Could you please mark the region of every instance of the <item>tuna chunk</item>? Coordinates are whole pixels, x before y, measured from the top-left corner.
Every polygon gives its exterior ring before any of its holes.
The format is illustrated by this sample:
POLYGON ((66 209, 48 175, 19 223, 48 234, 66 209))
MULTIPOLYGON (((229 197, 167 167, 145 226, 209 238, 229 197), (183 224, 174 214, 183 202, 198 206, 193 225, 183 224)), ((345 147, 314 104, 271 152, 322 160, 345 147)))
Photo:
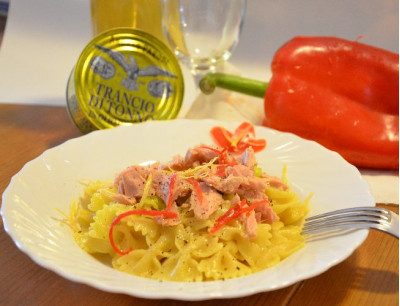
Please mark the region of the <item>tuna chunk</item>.
POLYGON ((214 151, 204 147, 200 146, 198 146, 188 150, 185 156, 184 161, 184 162, 186 169, 195 167, 200 165, 206 163, 210 162, 214 158, 219 156, 217 152, 214 151))
POLYGON ((149 167, 144 167, 137 165, 131 166, 127 168, 119 174, 116 177, 114 181, 114 185, 118 190, 118 192, 130 198, 139 198, 142 196, 144 187, 147 179, 150 172, 151 171, 149 167))
MULTIPOLYGON (((257 234, 257 224, 262 222, 266 222, 271 224, 279 220, 279 218, 273 210, 268 200, 267 204, 257 206, 255 210, 254 210, 249 213, 245 213, 240 215, 239 219, 243 224, 245 229, 246 237, 250 239, 256 238, 257 234)), ((238 205, 240 201, 240 198, 238 194, 236 194, 231 201, 232 205, 238 205)), ((243 207, 244 208, 249 206, 246 203, 243 207)))
POLYGON ((269 186, 274 187, 281 190, 288 190, 289 188, 290 187, 279 178, 275 176, 270 176, 266 174, 263 174, 262 177, 265 178, 268 183, 269 186))
MULTIPOLYGON (((170 181, 173 174, 159 171, 153 173, 152 194, 156 195, 162 199, 166 204, 168 203, 169 191, 170 181)), ((173 200, 183 197, 188 196, 191 191, 191 187, 190 183, 188 183, 186 179, 181 178, 177 175, 174 188, 173 195, 173 200)))
POLYGON ((191 208, 194 212, 195 217, 199 219, 208 219, 219 207, 224 201, 221 194, 203 182, 200 182, 200 186, 202 194, 202 198, 200 202, 197 194, 194 190, 190 197, 191 208))
POLYGON ((264 222, 271 224, 277 221, 279 221, 279 218, 273 209, 269 201, 267 201, 269 202, 265 205, 258 206, 255 210, 258 217, 256 217, 260 219, 259 222, 263 221, 264 222))
POLYGON ((252 147, 247 148, 244 153, 238 158, 238 162, 246 166, 247 167, 252 168, 257 165, 257 163, 254 151, 252 147))
POLYGON ((186 170, 184 158, 180 155, 175 155, 171 161, 161 166, 162 169, 169 170, 179 171, 186 170))
POLYGON ((210 173, 207 177, 203 177, 199 179, 208 184, 217 190, 223 193, 228 194, 234 194, 235 192, 243 181, 243 179, 239 177, 235 177, 223 178, 218 175, 214 172, 210 172, 210 173))
POLYGON ((131 198, 123 194, 119 193, 114 195, 113 194, 112 199, 115 201, 122 204, 128 205, 132 205, 136 203, 137 202, 135 198, 131 198))
POLYGON ((169 187, 170 179, 171 175, 165 172, 159 171, 153 173, 152 188, 152 195, 153 193, 159 197, 166 203, 167 203, 169 194, 169 187))
POLYGON ((227 167, 226 171, 226 175, 228 175, 240 177, 247 177, 254 176, 254 172, 251 169, 244 165, 239 164, 233 166, 227 167))
MULTIPOLYGON (((246 237, 249 239, 253 239, 257 237, 258 223, 255 214, 254 210, 249 213, 245 214, 242 214, 239 218, 242 223, 243 223, 245 230, 246 237)), ((245 208, 247 206, 246 204, 245 208)))
POLYGON ((210 173, 210 175, 204 178, 201 178, 201 180, 207 183, 219 191, 226 194, 233 194, 237 193, 242 197, 254 201, 266 199, 265 191, 268 187, 267 180, 264 178, 255 177, 253 171, 247 167, 243 165, 235 165, 231 167, 227 167, 225 172, 227 176, 224 178, 219 176, 214 173, 210 173))

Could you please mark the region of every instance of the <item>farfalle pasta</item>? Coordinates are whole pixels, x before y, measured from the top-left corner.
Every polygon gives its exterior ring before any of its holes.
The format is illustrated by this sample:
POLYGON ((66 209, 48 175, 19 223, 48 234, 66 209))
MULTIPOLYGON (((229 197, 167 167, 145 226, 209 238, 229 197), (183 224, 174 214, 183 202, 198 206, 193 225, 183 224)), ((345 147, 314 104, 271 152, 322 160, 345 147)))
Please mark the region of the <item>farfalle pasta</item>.
POLYGON ((139 276, 158 280, 194 282, 220 280, 241 277, 274 266, 304 246, 300 223, 308 212, 308 198, 303 201, 290 189, 284 172, 282 178, 267 175, 257 164, 254 152, 250 147, 242 155, 233 155, 217 147, 200 145, 188 150, 185 156, 176 156, 167 164, 135 165, 129 166, 108 182, 86 181, 82 196, 72 203, 68 220, 74 232, 74 238, 81 248, 90 254, 108 254, 112 265, 115 269, 139 276))

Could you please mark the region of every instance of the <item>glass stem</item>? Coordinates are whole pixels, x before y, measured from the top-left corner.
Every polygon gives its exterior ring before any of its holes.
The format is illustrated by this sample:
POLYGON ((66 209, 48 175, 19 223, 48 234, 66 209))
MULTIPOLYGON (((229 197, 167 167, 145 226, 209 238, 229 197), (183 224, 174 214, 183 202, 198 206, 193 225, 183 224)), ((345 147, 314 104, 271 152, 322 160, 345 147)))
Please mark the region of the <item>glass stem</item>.
POLYGON ((236 76, 222 73, 210 73, 201 78, 199 84, 201 91, 205 94, 212 94, 216 87, 222 88, 249 95, 262 98, 264 97, 268 84, 268 83, 236 76))

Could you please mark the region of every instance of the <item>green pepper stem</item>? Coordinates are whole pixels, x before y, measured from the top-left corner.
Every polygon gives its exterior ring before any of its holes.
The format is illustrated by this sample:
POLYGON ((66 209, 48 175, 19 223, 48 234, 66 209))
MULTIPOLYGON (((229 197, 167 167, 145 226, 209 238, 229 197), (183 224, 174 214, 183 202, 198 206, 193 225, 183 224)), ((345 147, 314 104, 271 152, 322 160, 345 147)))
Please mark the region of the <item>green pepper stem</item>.
POLYGON ((199 84, 201 91, 205 94, 209 94, 213 93, 216 87, 218 87, 253 96, 263 98, 268 85, 268 83, 250 79, 227 74, 221 73, 211 73, 206 75, 200 80, 199 84))

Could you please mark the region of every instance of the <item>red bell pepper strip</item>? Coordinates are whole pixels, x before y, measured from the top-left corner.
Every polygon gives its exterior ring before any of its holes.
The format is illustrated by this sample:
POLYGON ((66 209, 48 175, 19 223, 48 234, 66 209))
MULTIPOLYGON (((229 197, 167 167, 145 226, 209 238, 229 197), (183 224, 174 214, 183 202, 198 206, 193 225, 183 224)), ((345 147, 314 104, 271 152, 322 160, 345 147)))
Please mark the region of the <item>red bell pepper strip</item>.
POLYGON ((243 200, 234 206, 228 209, 226 213, 217 219, 214 225, 210 230, 209 233, 212 234, 219 230, 222 227, 232 221, 236 219, 240 216, 245 213, 249 213, 250 212, 259 206, 268 204, 269 202, 266 200, 260 201, 250 205, 251 206, 244 207, 246 200, 243 200))
POLYGON ((109 231, 109 237, 110 243, 114 250, 120 255, 124 255, 130 253, 132 250, 132 248, 126 251, 121 251, 116 245, 114 241, 113 231, 116 225, 124 218, 128 216, 135 215, 144 215, 156 217, 161 216, 164 218, 177 218, 180 216, 174 212, 170 212, 173 200, 173 196, 174 186, 176 181, 177 173, 173 173, 170 179, 169 186, 169 194, 167 204, 165 210, 157 211, 159 210, 150 210, 140 209, 128 211, 119 215, 115 218, 111 224, 109 231))
POLYGON ((231 132, 220 126, 213 127, 210 131, 210 135, 217 144, 219 146, 225 149, 229 152, 239 154, 243 153, 248 147, 252 147, 255 152, 258 152, 262 150, 266 147, 266 143, 265 139, 255 139, 255 131, 254 127, 251 123, 247 122, 242 122, 236 129, 233 134, 231 132))
POLYGON ((174 198, 173 200, 173 195, 175 183, 176 182, 177 172, 173 173, 170 179, 169 186, 169 194, 167 203, 165 211, 169 211, 172 205, 174 198))
POLYGON ((219 147, 224 148, 229 148, 231 147, 231 143, 230 138, 231 140, 233 136, 231 132, 225 129, 218 126, 219 127, 214 127, 210 130, 210 134, 214 141, 219 147))
POLYGON ((226 147, 225 149, 219 150, 218 149, 203 145, 202 148, 205 148, 210 150, 218 154, 218 170, 216 174, 216 175, 221 176, 221 177, 226 175, 225 174, 226 167, 235 165, 236 161, 235 159, 228 155, 226 147))
POLYGON ((193 178, 189 178, 188 181, 192 184, 196 194, 200 204, 203 200, 203 194, 200 186, 197 180, 193 178))
POLYGON ((269 84, 221 74, 208 74, 201 80, 200 85, 203 92, 208 93, 216 86, 264 98, 265 119, 263 125, 279 130, 291 132, 307 139, 315 140, 326 147, 339 153, 349 162, 359 167, 397 169, 399 165, 399 55, 394 53, 354 41, 350 41, 333 37, 296 37, 280 48, 276 53, 271 64, 272 76, 269 84))

